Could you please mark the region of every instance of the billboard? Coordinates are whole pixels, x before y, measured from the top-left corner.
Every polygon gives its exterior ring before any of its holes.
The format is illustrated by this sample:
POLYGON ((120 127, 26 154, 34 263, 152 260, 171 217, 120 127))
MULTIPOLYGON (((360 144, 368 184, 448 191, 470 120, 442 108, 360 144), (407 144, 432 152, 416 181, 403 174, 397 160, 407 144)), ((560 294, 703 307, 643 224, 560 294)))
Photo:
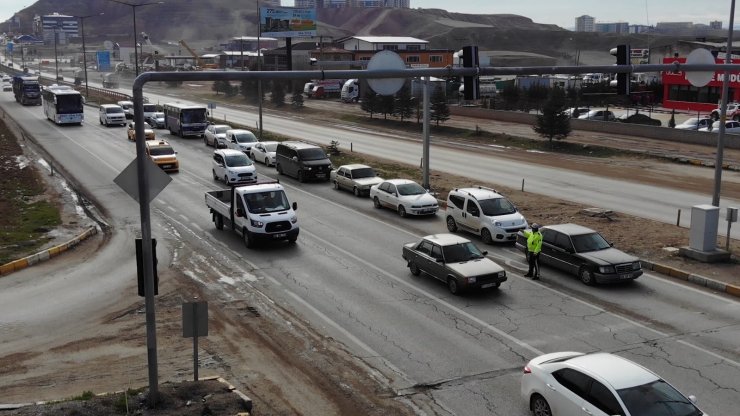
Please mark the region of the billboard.
POLYGON ((96 51, 96 59, 97 63, 98 71, 104 72, 111 71, 111 62, 110 51, 96 51))
POLYGON ((262 7, 260 10, 260 35, 270 37, 314 37, 317 35, 316 12, 316 8, 276 8, 262 7))

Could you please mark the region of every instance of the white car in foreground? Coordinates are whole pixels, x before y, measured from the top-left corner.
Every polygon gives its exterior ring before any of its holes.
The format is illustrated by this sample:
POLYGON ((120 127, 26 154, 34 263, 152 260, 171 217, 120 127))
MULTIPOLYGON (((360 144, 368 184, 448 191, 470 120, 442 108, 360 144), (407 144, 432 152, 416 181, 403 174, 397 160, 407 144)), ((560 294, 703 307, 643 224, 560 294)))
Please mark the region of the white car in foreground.
POLYGON ((435 215, 438 210, 438 203, 437 199, 421 186, 413 181, 405 179, 391 179, 371 187, 369 196, 373 201, 375 208, 379 208, 386 207, 395 210, 402 217, 409 215, 435 215))
MULTIPOLYGON (((740 134, 740 122, 736 121, 726 121, 725 124, 725 132, 729 134, 740 134)), ((720 129, 720 122, 715 122, 712 126, 711 132, 718 133, 720 129)), ((703 127, 698 129, 698 131, 708 132, 710 131, 708 127, 703 127)))
POLYGON ((695 397, 685 396, 653 372, 625 358, 609 353, 556 352, 539 356, 530 361, 524 368, 524 373, 521 380, 521 394, 534 416, 573 416, 580 415, 603 416, 619 415, 628 416, 707 416, 694 405, 695 397))

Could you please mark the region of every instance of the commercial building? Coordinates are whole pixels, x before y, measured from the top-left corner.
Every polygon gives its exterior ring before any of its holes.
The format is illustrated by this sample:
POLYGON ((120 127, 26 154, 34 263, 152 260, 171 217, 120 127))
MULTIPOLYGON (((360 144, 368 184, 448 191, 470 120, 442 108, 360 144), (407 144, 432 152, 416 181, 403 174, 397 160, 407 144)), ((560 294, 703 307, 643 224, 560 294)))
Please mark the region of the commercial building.
MULTIPOLYGON (((686 78, 686 72, 663 72, 662 79, 664 88, 663 101, 662 107, 680 110, 689 110, 699 112, 708 112, 718 107, 721 96, 723 73, 715 73, 712 79, 706 86, 700 87, 692 86, 686 78)), ((729 87, 728 102, 740 102, 740 72, 731 72, 729 76, 729 87)), ((663 64, 670 64, 676 61, 685 63, 686 57, 672 57, 663 59, 663 64)), ((716 64, 724 64, 724 59, 716 59, 716 64)), ((740 64, 740 59, 733 59, 731 64, 740 64)))
POLYGON ((56 35, 58 44, 63 45, 68 43, 68 38, 80 37, 78 18, 71 16, 55 13, 49 15, 35 16, 33 26, 35 35, 43 39, 46 44, 53 44, 56 35))
POLYGON ((454 51, 443 49, 429 49, 428 45, 428 41, 411 37, 379 36, 353 36, 345 38, 339 39, 336 42, 342 49, 353 52, 354 60, 359 61, 369 61, 376 52, 383 50, 390 50, 397 53, 410 68, 438 68, 453 65, 453 57, 454 51))
POLYGON ((629 24, 626 22, 616 22, 614 23, 595 23, 595 32, 606 33, 629 33, 629 24))
POLYGON ((363 8, 410 8, 410 0, 294 0, 295 7, 300 8, 342 8, 346 7, 363 8))
POLYGON ((595 18, 587 15, 583 15, 575 18, 575 32, 595 32, 595 18))

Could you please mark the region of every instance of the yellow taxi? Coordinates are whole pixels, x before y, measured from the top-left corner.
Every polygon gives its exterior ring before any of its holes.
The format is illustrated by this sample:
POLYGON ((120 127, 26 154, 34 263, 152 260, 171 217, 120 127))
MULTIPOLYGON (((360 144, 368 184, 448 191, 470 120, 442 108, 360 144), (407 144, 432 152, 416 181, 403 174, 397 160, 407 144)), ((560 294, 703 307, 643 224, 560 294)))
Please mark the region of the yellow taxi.
MULTIPOLYGON (((135 126, 135 122, 132 121, 127 124, 127 135, 129 141, 135 141, 136 137, 135 126)), ((144 127, 145 137, 146 140, 156 140, 154 130, 146 123, 144 123, 144 127)))
POLYGON ((163 140, 147 140, 145 143, 145 150, 147 155, 154 163, 167 172, 175 172, 179 171, 179 163, 177 159, 176 153, 169 143, 163 140))

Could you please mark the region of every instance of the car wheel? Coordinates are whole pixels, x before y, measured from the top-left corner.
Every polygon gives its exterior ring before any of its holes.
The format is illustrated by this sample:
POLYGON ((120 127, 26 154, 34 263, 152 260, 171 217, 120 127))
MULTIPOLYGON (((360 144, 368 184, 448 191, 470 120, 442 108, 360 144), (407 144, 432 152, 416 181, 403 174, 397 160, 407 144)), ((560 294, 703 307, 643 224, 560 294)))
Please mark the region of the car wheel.
POLYGON ((413 261, 409 263, 409 267, 411 274, 415 276, 419 276, 421 272, 421 271, 417 265, 413 261))
POLYGON ((265 166, 270 166, 269 158, 265 158, 264 162, 265 166))
POLYGON ((252 248, 253 246, 253 240, 250 238, 249 233, 246 228, 243 231, 243 239, 244 243, 247 248, 252 248))
POLYGON ((405 207, 403 205, 399 205, 397 209, 399 216, 404 217, 406 217, 407 214, 406 213, 405 207))
POLYGON ((225 175, 223 179, 224 179, 224 183, 227 184, 229 183, 228 178, 229 177, 225 175))
POLYGON ((539 395, 535 395, 531 400, 531 405, 530 405, 532 412, 535 416, 552 416, 552 412, 550 407, 547 401, 543 397, 539 395))
POLYGON ((219 178, 218 177, 215 171, 216 170, 212 170, 213 179, 214 181, 218 181, 219 178))
POLYGON ((223 229, 223 217, 219 214, 215 214, 215 225, 216 229, 221 230, 223 229))
POLYGON ((483 229, 481 232, 481 237, 484 243, 487 244, 491 244, 493 240, 490 232, 487 228, 483 228, 483 229))
POLYGON ((360 197, 361 196, 361 192, 360 192, 359 188, 355 187, 353 189, 353 193, 356 197, 360 197))
POLYGON ((303 171, 301 170, 299 170, 297 176, 298 181, 302 183, 305 182, 305 176, 303 171))
POLYGON ((374 207, 378 209, 382 208, 382 204, 381 206, 379 199, 376 197, 374 197, 373 201, 374 207))
POLYGON ((459 287, 456 279, 452 278, 453 277, 448 277, 447 282, 448 290, 454 295, 458 295, 459 293, 459 287))
POLYGON ((582 282, 587 285, 592 285, 594 284, 594 280, 592 272, 585 268, 586 267, 581 267, 579 271, 579 277, 582 282))
POLYGON ((452 232, 456 232, 457 230, 457 226, 455 221, 453 217, 449 216, 447 219, 446 224, 447 222, 447 227, 448 231, 452 232))
POLYGON ((204 137, 204 142, 205 146, 209 146, 209 144, 207 138, 208 137, 204 137))
POLYGON ((339 186, 337 181, 334 181, 333 183, 333 187, 335 190, 339 190, 339 186))
POLYGON ((277 164, 276 165, 276 169, 279 175, 283 175, 283 171, 281 165, 277 164))

